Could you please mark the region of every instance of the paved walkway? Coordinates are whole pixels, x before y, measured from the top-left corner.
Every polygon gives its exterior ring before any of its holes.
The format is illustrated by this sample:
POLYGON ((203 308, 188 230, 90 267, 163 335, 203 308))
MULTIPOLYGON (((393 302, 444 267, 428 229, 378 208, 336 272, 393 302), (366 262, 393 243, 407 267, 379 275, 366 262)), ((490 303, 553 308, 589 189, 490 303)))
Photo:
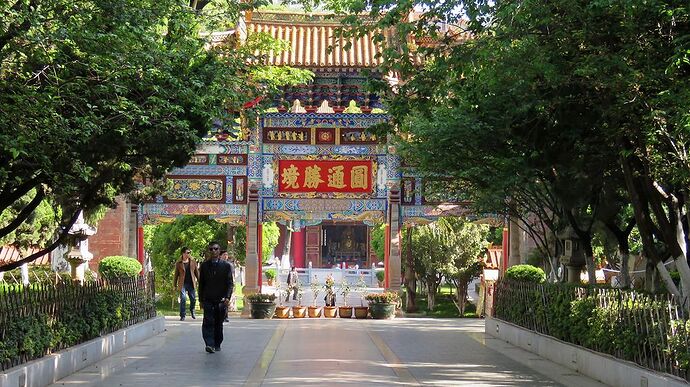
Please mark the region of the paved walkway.
POLYGON ((402 318, 391 320, 319 319, 253 320, 234 317, 225 326, 226 339, 221 352, 209 354, 204 351, 200 331, 201 319, 180 322, 170 317, 166 322, 166 332, 85 369, 58 382, 56 386, 135 386, 158 387, 187 386, 228 386, 317 385, 332 384, 362 386, 466 385, 479 386, 571 386, 583 387, 602 385, 539 357, 483 334, 483 320, 459 319, 402 318))

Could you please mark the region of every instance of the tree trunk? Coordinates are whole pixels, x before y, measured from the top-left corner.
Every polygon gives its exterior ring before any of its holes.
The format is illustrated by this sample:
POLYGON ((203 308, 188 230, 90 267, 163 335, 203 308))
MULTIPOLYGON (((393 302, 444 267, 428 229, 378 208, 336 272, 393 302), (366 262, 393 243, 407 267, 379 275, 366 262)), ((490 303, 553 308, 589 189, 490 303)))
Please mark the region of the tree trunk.
POLYGON ((654 293, 656 292, 656 286, 655 282, 656 271, 655 264, 649 260, 647 260, 645 268, 645 289, 647 292, 654 293))
POLYGON ((681 293, 680 292, 673 281, 668 271, 663 262, 659 261, 656 265, 656 268, 668 291, 672 294, 676 296, 681 297, 681 293))
POLYGON ((435 306, 436 284, 435 278, 432 279, 427 281, 427 291, 428 309, 429 311, 433 311, 435 306))
POLYGON ((465 281, 464 283, 459 283, 457 287, 456 285, 457 299, 457 303, 456 305, 460 314, 460 317, 464 316, 465 309, 465 305, 467 300, 467 289, 468 285, 465 281))
POLYGON ((593 249, 591 245, 591 237, 590 239, 582 241, 584 247, 585 253, 585 261, 587 270, 588 278, 588 282, 590 286, 596 285, 596 268, 594 262, 593 249))
POLYGON ((620 287, 626 289, 630 287, 630 281, 629 258, 629 252, 625 251, 619 250, 619 258, 621 263, 620 266, 620 276, 619 281, 620 287))

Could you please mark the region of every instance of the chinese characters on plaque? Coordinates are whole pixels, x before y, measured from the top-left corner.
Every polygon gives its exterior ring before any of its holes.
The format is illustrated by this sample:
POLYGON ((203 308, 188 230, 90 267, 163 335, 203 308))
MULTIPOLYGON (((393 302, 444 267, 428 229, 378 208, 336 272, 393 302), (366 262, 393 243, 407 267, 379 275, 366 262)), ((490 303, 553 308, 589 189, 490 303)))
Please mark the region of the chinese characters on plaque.
POLYGON ((279 160, 279 172, 278 183, 280 192, 324 192, 368 193, 372 191, 372 160, 344 160, 340 161, 332 160, 279 160))

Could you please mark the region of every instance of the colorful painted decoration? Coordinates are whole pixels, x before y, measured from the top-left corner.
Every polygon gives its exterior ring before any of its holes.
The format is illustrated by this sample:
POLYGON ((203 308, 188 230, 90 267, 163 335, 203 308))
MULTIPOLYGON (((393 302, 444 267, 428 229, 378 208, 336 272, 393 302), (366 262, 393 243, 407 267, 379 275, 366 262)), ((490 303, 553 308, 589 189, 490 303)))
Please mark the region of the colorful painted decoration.
POLYGON ((222 177, 217 178, 170 178, 173 182, 172 190, 167 193, 166 198, 172 201, 187 201, 191 200, 198 201, 220 201, 224 200, 224 182, 222 177))
POLYGON ((325 192, 370 193, 374 187, 372 183, 372 160, 279 160, 278 167, 279 171, 278 182, 278 192, 325 192))

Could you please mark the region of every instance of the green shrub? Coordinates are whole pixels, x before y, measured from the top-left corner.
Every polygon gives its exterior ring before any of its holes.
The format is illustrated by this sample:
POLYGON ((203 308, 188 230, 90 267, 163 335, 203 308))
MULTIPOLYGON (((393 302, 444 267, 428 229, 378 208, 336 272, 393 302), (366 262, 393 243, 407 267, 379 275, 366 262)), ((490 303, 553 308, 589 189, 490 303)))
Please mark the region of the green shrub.
POLYGON ((123 256, 109 256, 100 261, 99 266, 99 271, 102 277, 110 279, 115 278, 129 278, 138 276, 142 269, 141 264, 134 258, 123 256))
POLYGON ((277 274, 276 270, 274 269, 266 269, 264 273, 267 279, 269 280, 273 280, 276 278, 277 274))
POLYGON ((670 353, 678 363, 678 368, 682 370, 688 370, 690 367, 690 349, 688 348, 688 344, 690 328, 690 320, 671 320, 671 331, 668 336, 669 348, 670 353))
POLYGON ((508 279, 517 281, 537 283, 543 283, 546 278, 544 271, 540 268, 529 265, 524 264, 510 267, 505 274, 505 278, 508 279))
POLYGON ((385 278, 385 271, 383 270, 378 270, 380 271, 376 271, 376 277, 379 282, 383 282, 385 278))

